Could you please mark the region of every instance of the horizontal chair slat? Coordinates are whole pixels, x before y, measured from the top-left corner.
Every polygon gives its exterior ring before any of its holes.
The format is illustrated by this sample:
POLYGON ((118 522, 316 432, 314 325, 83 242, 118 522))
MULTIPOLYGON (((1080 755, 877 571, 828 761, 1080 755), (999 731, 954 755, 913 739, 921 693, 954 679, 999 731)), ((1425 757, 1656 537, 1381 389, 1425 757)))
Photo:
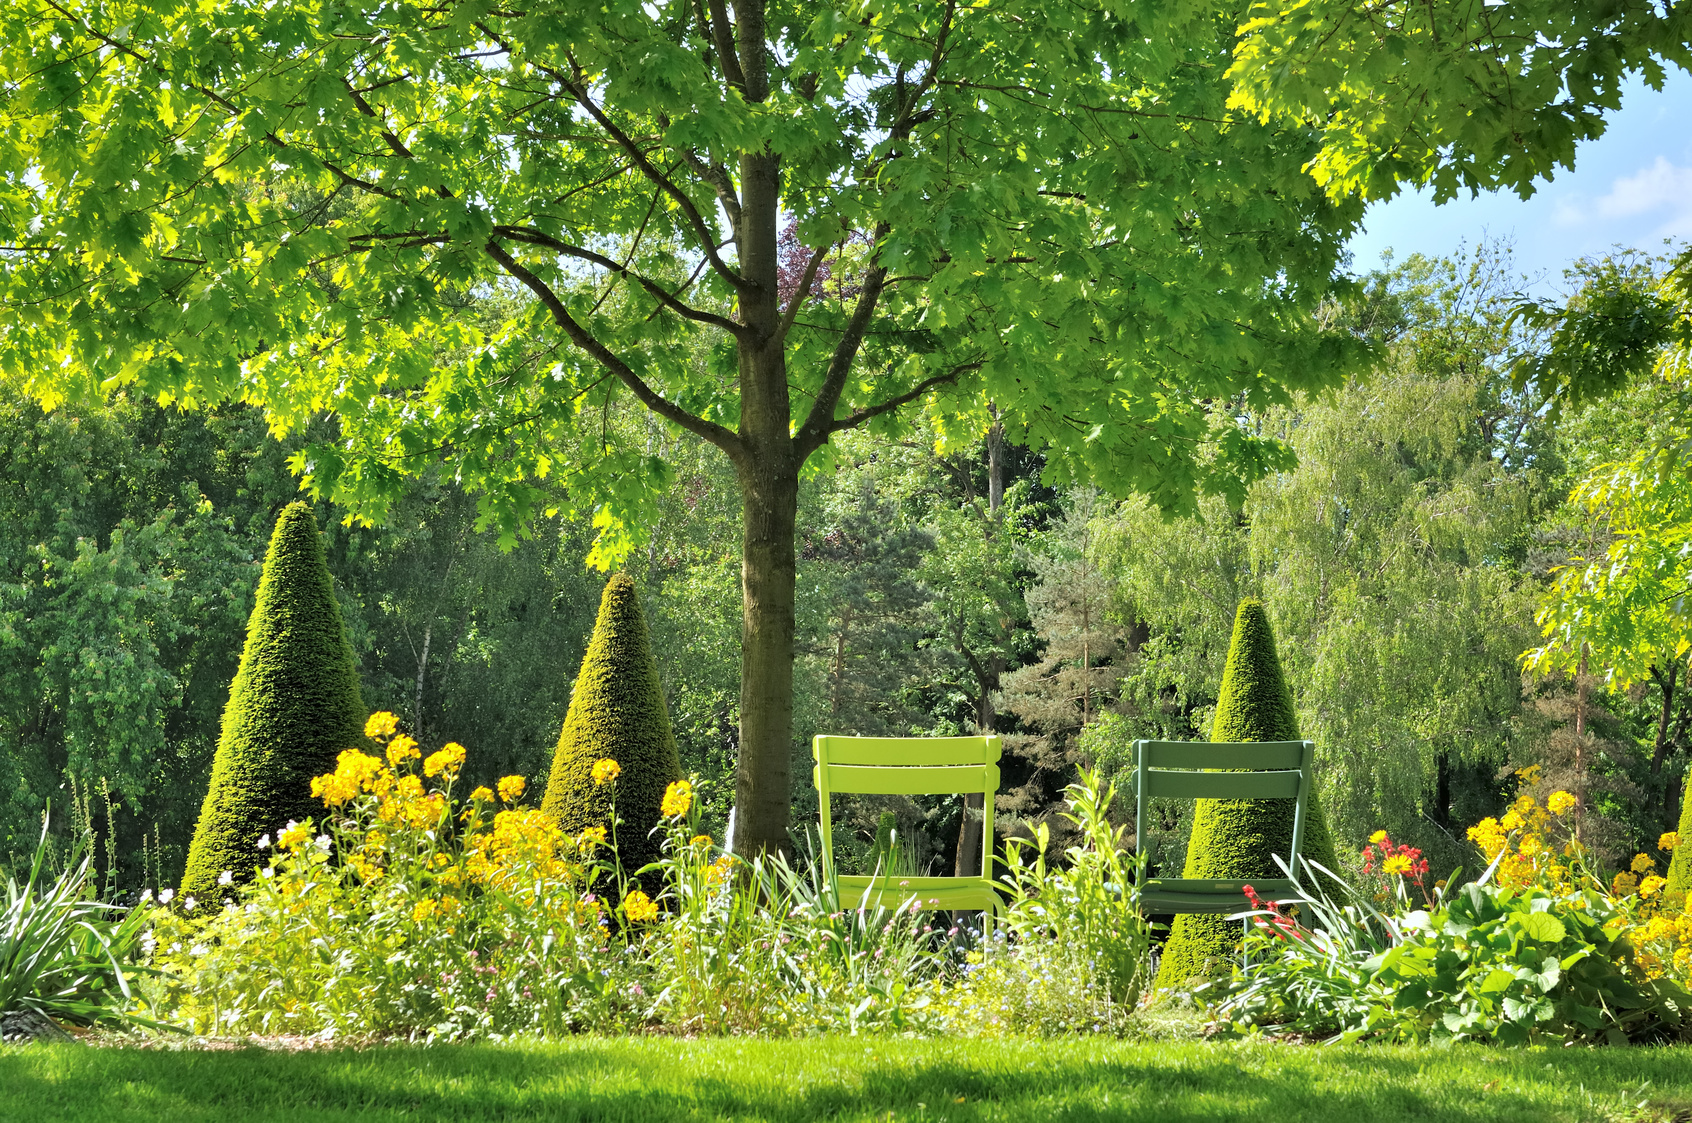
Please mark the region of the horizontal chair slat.
POLYGON ((1144 888, 1148 892, 1162 891, 1186 893, 1232 893, 1242 895, 1245 885, 1251 885, 1260 898, 1267 900, 1278 894, 1296 894, 1298 889, 1290 879, 1154 879, 1147 879, 1144 888))
POLYGON ((818 765, 813 772, 813 780, 820 791, 825 786, 831 792, 874 794, 947 794, 997 791, 1000 770, 996 764, 977 764, 961 766, 872 767, 834 764, 818 765))
POLYGON ((818 736, 814 743, 814 755, 817 760, 832 764, 868 766, 951 766, 992 763, 1000 759, 1000 743, 998 737, 889 738, 830 736, 818 736))
POLYGON ((843 875, 838 878, 841 905, 855 909, 869 891, 869 904, 895 907, 915 897, 923 909, 998 909, 1002 903, 990 882, 980 878, 923 877, 872 877, 860 875, 843 875))
POLYGON ((1302 764, 1303 741, 1277 742, 1222 743, 1143 741, 1138 743, 1147 760, 1147 767, 1173 769, 1239 768, 1255 769, 1297 769, 1302 764))
POLYGON ((1230 897, 1205 894, 1201 895, 1170 893, 1147 893, 1141 896, 1141 908, 1148 914, 1170 913, 1181 914, 1225 914, 1245 911, 1251 907, 1243 896, 1235 895, 1230 897))
POLYGON ((1298 796, 1300 772, 1188 772, 1151 770, 1145 773, 1148 797, 1185 798, 1232 798, 1255 799, 1278 798, 1294 799, 1298 796))

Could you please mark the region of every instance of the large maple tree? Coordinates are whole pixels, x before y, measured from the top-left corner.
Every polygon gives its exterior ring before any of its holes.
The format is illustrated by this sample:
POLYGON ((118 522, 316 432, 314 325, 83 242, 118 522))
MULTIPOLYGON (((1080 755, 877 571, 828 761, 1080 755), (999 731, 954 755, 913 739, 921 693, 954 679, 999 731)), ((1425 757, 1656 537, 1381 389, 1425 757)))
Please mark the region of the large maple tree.
POLYGON ((664 480, 663 463, 603 419, 622 396, 725 452, 739 476, 744 512, 744 617, 737 848, 781 845, 789 819, 797 484, 837 432, 927 412, 947 439, 974 439, 991 425, 1046 452, 1053 476, 1150 493, 1171 510, 1289 463, 1285 449, 1235 418, 1339 379, 1354 345, 1319 330, 1312 313, 1340 278, 1342 245, 1361 215, 1361 195, 1316 182, 1327 134, 1298 111, 1230 111, 1230 65, 1272 57, 1274 41, 1240 39, 1243 4, 920 0, 518 0, 12 0, 0 14, 0 302, 0 368, 46 403, 123 388, 193 405, 239 398, 263 406, 279 434, 331 412, 337 437, 305 446, 295 463, 310 487, 377 519, 406 476, 441 460, 481 497, 484 518, 510 536, 534 516, 538 476, 563 474, 572 504, 602 528, 597 560, 613 560, 638 534, 645 501, 664 480), (782 284, 782 232, 795 225, 804 263, 782 284))

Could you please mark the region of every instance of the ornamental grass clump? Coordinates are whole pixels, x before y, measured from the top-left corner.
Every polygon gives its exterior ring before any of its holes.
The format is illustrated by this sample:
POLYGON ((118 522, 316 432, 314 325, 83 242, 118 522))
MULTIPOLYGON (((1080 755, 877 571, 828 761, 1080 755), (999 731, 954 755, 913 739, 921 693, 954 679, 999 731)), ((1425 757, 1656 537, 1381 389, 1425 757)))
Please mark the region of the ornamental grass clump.
POLYGON ((960 974, 937 985, 933 1023, 949 1033, 993 1036, 1034 1033, 1125 1032, 1150 980, 1149 969, 1153 927, 1141 910, 1138 886, 1144 879, 1146 858, 1125 848, 1125 827, 1111 824, 1108 813, 1117 791, 1094 771, 1083 770, 1080 781, 1065 788, 1065 815, 1079 838, 1057 861, 1049 860, 1049 829, 1042 823, 1033 840, 1011 839, 1006 852, 1008 900, 996 938, 966 952, 960 974))

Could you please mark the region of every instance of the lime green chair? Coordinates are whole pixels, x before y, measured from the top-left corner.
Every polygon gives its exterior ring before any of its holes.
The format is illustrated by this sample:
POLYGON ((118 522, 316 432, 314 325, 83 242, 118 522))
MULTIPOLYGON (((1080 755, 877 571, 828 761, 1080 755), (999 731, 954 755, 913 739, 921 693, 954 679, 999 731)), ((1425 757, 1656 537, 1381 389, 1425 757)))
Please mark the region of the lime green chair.
POLYGON ((925 910, 983 910, 988 929, 1002 904, 991 879, 993 843, 993 804, 999 781, 1000 738, 996 736, 929 738, 881 738, 817 735, 814 740, 814 782, 819 793, 821 841, 826 876, 833 876, 831 798, 834 793, 919 795, 924 794, 979 793, 983 796, 982 877, 934 876, 840 875, 838 882, 842 904, 862 901, 894 908, 916 896, 925 910))
MULTIPOLYGON (((1314 745, 1310 741, 1235 743, 1170 742, 1143 740, 1135 742, 1136 852, 1143 852, 1150 798, 1292 799, 1296 800, 1288 870, 1297 875, 1313 775, 1314 745)), ((1294 896, 1299 891, 1290 878, 1255 878, 1244 880, 1168 878, 1148 878, 1142 890, 1142 909, 1147 913, 1231 913, 1251 908, 1242 890, 1248 883, 1263 900, 1294 896)))

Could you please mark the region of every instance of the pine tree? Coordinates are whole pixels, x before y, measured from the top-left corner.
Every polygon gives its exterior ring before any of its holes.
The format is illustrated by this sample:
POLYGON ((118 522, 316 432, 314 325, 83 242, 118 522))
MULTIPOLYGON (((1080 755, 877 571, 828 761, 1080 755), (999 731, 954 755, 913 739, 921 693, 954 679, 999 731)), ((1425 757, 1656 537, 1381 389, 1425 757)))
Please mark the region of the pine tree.
POLYGON ((333 770, 340 751, 366 744, 362 731, 365 715, 353 653, 345 635, 315 518, 308 504, 295 501, 278 518, 265 561, 239 667, 232 684, 207 791, 182 880, 181 895, 210 903, 229 891, 218 884, 226 870, 237 885, 251 879, 261 856, 255 845, 262 834, 275 833, 291 819, 303 820, 323 811, 309 793, 311 777, 333 770))
POLYGON ((617 573, 606 584, 592 638, 573 688, 572 699, 557 746, 541 810, 569 834, 608 822, 613 787, 594 783, 591 771, 596 760, 611 758, 621 766, 615 790, 620 861, 630 873, 659 856, 658 840, 648 835, 659 819, 663 794, 668 785, 681 777, 679 759, 649 638, 633 580, 617 573))
MULTIPOLYGON (((1220 690, 1211 738, 1215 742, 1291 741, 1300 739, 1293 703, 1281 669, 1270 624, 1262 603, 1250 598, 1239 605, 1220 690)), ((1243 879, 1285 876, 1270 858, 1272 854, 1289 857, 1295 804, 1289 800, 1208 800, 1197 800, 1183 877, 1192 878, 1243 879)), ((1156 986, 1173 987, 1196 975, 1205 974, 1237 953, 1241 923, 1210 914, 1177 915, 1162 958, 1156 986)), ((1331 869, 1336 866, 1332 846, 1320 809, 1310 801, 1302 854, 1331 869)))

